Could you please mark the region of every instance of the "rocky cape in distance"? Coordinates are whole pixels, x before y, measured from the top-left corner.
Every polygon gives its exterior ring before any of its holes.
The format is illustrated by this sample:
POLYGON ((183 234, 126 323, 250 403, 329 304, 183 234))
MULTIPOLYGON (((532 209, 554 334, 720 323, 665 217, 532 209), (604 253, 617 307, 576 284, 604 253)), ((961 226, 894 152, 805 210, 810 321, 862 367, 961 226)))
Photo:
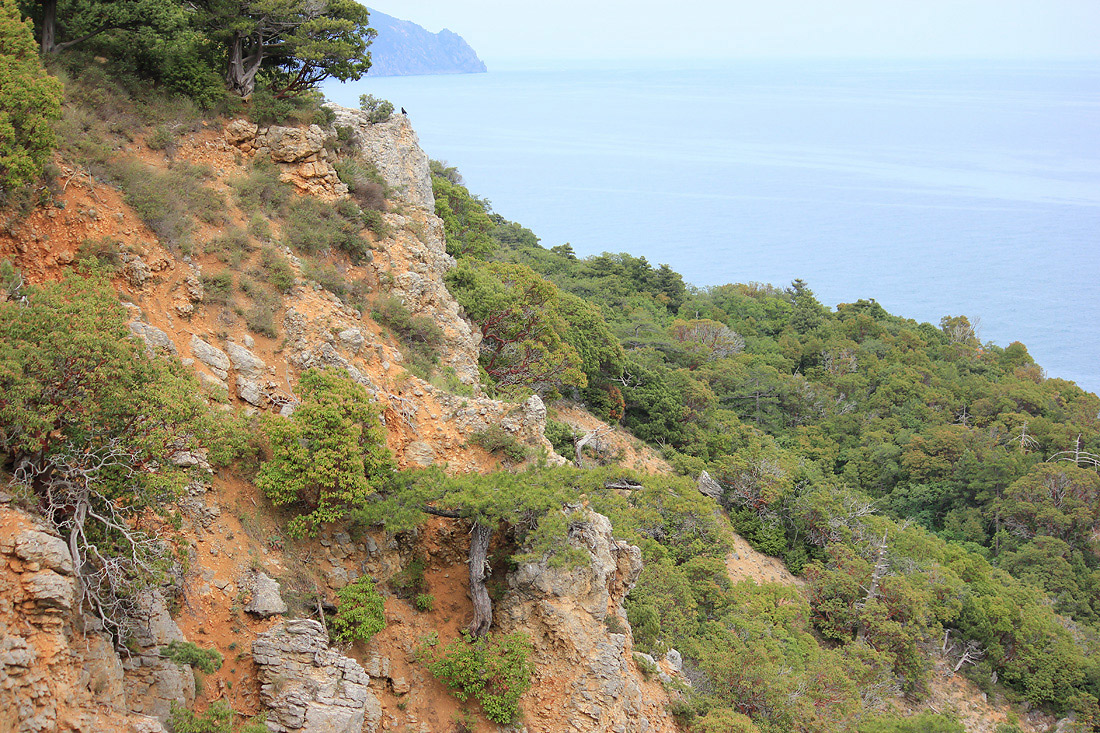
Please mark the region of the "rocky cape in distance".
POLYGON ((369 74, 373 76, 392 76, 487 72, 486 67, 475 52, 461 36, 446 28, 435 34, 414 23, 396 18, 370 8, 370 24, 379 33, 371 46, 372 65, 369 74))

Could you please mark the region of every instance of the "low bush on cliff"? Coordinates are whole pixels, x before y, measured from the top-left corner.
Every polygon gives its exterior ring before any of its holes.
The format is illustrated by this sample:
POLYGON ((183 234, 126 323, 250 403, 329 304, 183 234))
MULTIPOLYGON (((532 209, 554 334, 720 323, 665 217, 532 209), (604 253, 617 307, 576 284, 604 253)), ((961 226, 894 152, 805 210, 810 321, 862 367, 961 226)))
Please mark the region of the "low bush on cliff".
POLYGON ((363 386, 334 370, 311 370, 302 373, 299 384, 302 401, 289 419, 271 416, 264 421, 264 429, 270 445, 271 457, 263 463, 257 477, 257 485, 276 505, 292 505, 301 512, 288 522, 288 531, 295 536, 314 535, 321 524, 334 521, 363 506, 392 473, 392 464, 378 410, 363 386))
POLYGON ((475 637, 464 631, 462 635, 434 654, 429 664, 431 673, 451 689, 461 702, 473 697, 480 703, 488 719, 506 725, 515 721, 519 713, 518 706, 519 700, 529 687, 533 667, 528 658, 531 650, 530 643, 521 635, 475 637))
POLYGON ((384 602, 382 597, 375 588, 372 580, 367 575, 361 577, 337 591, 338 606, 336 614, 332 620, 333 636, 337 641, 348 643, 359 641, 366 642, 385 627, 384 602))
POLYGON ((179 665, 189 665, 195 669, 207 674, 212 674, 222 667, 223 658, 220 652, 215 648, 205 649, 192 642, 172 640, 160 652, 161 656, 179 665))
POLYGON ((439 362, 444 335, 442 329, 430 318, 413 314, 394 296, 381 296, 375 302, 371 312, 372 316, 376 322, 390 329, 405 348, 405 354, 410 370, 425 380, 439 362))

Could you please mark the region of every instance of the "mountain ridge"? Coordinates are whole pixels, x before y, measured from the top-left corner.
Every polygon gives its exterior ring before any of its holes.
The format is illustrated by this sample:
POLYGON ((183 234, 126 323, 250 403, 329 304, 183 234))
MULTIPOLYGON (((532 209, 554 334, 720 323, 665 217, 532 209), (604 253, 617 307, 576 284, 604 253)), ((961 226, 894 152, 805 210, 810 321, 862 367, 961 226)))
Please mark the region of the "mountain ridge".
POLYGON ((483 73, 488 70, 472 47, 458 34, 446 28, 434 34, 414 22, 400 19, 370 8, 370 25, 379 32, 371 47, 372 65, 370 71, 371 76, 394 76, 460 73, 483 73))

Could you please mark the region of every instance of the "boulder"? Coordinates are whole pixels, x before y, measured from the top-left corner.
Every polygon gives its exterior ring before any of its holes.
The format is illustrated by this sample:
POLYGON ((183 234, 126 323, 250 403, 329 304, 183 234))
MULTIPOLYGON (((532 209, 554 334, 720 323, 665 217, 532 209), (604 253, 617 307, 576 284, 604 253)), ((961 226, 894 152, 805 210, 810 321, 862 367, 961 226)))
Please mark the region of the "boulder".
POLYGON ((252 379, 259 377, 266 369, 266 364, 246 348, 233 342, 228 342, 226 346, 226 352, 233 367, 239 375, 252 379))
POLYGON ((328 647, 329 640, 318 621, 297 619, 285 621, 258 636, 253 643, 253 658, 258 668, 261 685, 261 698, 268 710, 267 726, 274 733, 356 733, 377 731, 381 718, 381 706, 369 687, 370 678, 358 662, 328 647))
POLYGON ((275 615, 287 613, 288 608, 280 593, 281 589, 279 583, 263 572, 259 572, 255 575, 251 599, 245 607, 246 612, 265 618, 275 615))
POLYGON ((221 380, 227 379, 231 363, 229 358, 224 352, 201 339, 197 335, 193 335, 189 345, 193 356, 205 365, 221 380))
POLYGON ((45 568, 67 575, 73 574, 73 563, 68 547, 61 538, 39 530, 25 529, 12 536, 0 540, 0 552, 14 555, 24 561, 36 563, 45 568))

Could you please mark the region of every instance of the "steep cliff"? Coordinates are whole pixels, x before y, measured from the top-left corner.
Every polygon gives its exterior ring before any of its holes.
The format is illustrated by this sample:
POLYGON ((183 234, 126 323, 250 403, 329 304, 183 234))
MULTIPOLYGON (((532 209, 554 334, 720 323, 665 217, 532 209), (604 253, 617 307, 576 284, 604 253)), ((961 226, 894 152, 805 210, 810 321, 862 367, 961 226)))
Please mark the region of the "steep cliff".
MULTIPOLYGON (((202 710, 219 699, 246 716, 265 712, 272 731, 453 730, 461 719, 478 731, 497 730, 483 720, 472 723, 459 702, 427 672, 416 652, 426 636, 451 640, 472 615, 465 564, 470 538, 462 524, 436 520, 412 535, 397 537, 338 524, 314 540, 292 540, 283 531, 285 519, 242 477, 210 470, 201 454, 175 456, 197 473, 180 505, 190 559, 186 577, 141 599, 141 633, 122 654, 74 608, 73 569, 64 544, 20 509, 0 508, 0 731, 162 731, 172 702, 202 710), (336 590, 366 573, 384 590, 387 628, 368 644, 337 649, 316 619, 317 604, 331 608, 336 590), (424 583, 437 602, 431 611, 419 611, 387 589, 387 582, 419 556, 428 559, 424 583), (226 662, 208 675, 166 659, 162 653, 173 640, 219 650, 226 662)), ((372 125, 357 111, 336 108, 333 127, 261 127, 241 120, 197 129, 180 140, 174 158, 211 170, 210 188, 229 193, 229 182, 247 174, 254 158, 266 159, 302 194, 336 201, 347 194, 330 153, 337 126, 353 129, 360 156, 378 170, 391 192, 385 236, 373 236, 371 260, 357 265, 340 262, 344 277, 369 283, 370 291, 396 297, 413 313, 431 318, 443 331, 441 364, 456 377, 450 384, 433 383, 408 372, 402 345, 363 309, 349 305, 308 277, 306 263, 285 249, 295 281, 273 314, 278 336, 249 333, 232 310, 210 298, 209 277, 225 265, 202 248, 188 254, 162 244, 115 192, 72 166, 57 206, 40 209, 0 236, 0 258, 11 258, 31 282, 61 277, 88 240, 113 240, 121 251, 115 284, 131 316, 131 331, 155 353, 178 357, 195 370, 212 397, 250 410, 287 414, 295 408, 299 373, 310 366, 335 366, 366 387, 382 407, 390 446, 401 466, 445 465, 452 472, 493 470, 500 460, 469 442, 474 433, 496 425, 551 462, 563 463, 544 436, 546 410, 538 396, 516 404, 488 398, 479 383, 477 336, 442 281, 454 261, 446 254, 441 221, 435 216, 427 160, 406 117, 372 125)), ((640 569, 639 551, 614 539, 607 518, 577 508, 570 540, 590 561, 567 571, 536 562, 511 573, 502 566, 500 630, 526 632, 534 647, 535 684, 521 702, 526 730, 553 733, 575 730, 674 731, 666 692, 637 669, 621 603, 640 569)), ((216 237, 220 226, 202 224, 199 238, 216 237)), ((146 164, 164 167, 168 162, 147 153, 146 164)), ((244 222, 243 214, 230 209, 229 222, 244 222)))

